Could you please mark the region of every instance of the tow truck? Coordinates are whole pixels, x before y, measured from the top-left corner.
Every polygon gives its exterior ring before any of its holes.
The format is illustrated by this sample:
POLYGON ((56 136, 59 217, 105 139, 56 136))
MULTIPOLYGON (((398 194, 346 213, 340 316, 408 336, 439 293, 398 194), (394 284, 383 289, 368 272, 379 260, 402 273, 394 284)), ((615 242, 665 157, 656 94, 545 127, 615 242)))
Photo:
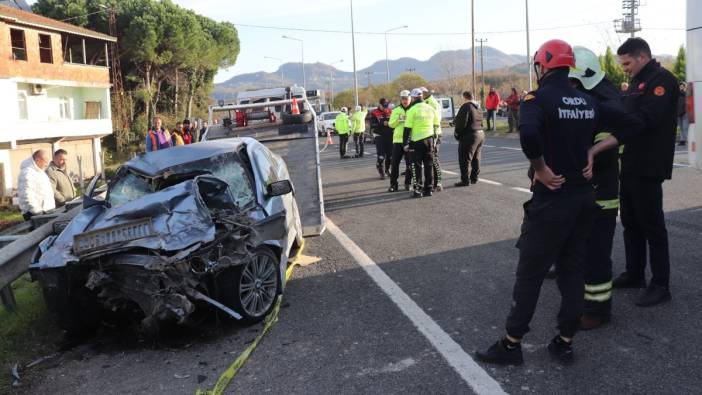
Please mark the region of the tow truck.
POLYGON ((235 137, 251 137, 262 143, 287 163, 301 219, 303 236, 321 235, 325 229, 325 218, 319 152, 316 107, 320 106, 319 95, 314 91, 306 91, 303 87, 292 86, 240 92, 232 103, 227 103, 222 100, 208 108, 209 125, 202 137, 202 141, 207 141, 235 137))

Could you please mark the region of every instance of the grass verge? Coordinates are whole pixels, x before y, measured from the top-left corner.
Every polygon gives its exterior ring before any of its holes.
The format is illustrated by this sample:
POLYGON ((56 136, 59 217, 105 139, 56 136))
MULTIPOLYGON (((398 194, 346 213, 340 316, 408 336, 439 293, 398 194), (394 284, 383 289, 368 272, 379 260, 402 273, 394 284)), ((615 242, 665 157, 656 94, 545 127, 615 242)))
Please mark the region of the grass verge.
MULTIPOLYGON (((9 311, 0 305, 0 393, 10 392, 11 384, 10 373, 13 365, 17 363, 20 368, 41 357, 51 354, 56 351, 56 344, 60 341, 61 331, 48 316, 39 285, 35 282, 31 282, 28 274, 15 281, 12 286, 17 304, 17 311, 9 311)), ((24 378, 21 371, 20 375, 24 378)))

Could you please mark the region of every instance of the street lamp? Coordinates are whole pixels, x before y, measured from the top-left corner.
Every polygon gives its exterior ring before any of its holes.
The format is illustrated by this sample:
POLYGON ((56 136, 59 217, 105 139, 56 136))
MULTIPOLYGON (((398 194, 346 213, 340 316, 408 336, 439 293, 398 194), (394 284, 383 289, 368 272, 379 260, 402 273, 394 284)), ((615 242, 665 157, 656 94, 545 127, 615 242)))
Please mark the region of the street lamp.
MULTIPOLYGON (((330 69, 330 107, 329 105, 330 111, 333 107, 333 77, 334 69, 332 66, 330 69)), ((343 59, 338 60, 340 61, 333 62, 329 64, 331 66, 343 62, 343 59)))
POLYGON ((527 66, 529 90, 530 92, 532 89, 532 68, 530 47, 529 28, 529 9, 528 0, 525 0, 526 18, 526 34, 527 56, 527 66))
POLYGON ((385 41, 386 63, 386 75, 387 79, 386 80, 389 85, 390 82, 389 62, 388 57, 388 48, 387 33, 393 31, 409 27, 406 25, 402 25, 404 26, 401 26, 389 29, 384 32, 385 41))
POLYGON ((281 66, 279 66, 281 75, 280 77, 281 79, 281 86, 284 86, 284 77, 282 65, 283 64, 283 60, 279 58, 267 56, 264 56, 265 59, 269 59, 278 61, 279 63, 280 61, 281 66))
POLYGON ((283 34, 282 38, 296 41, 300 42, 301 48, 301 55, 302 67, 303 83, 303 87, 307 90, 306 83, 305 69, 304 58, 304 45, 303 40, 284 35, 283 34))
POLYGON ((350 0, 350 11, 352 43, 352 50, 353 68, 354 86, 354 90, 355 106, 358 106, 359 102, 358 93, 357 72, 356 68, 355 39, 354 23, 353 10, 353 0, 350 0))

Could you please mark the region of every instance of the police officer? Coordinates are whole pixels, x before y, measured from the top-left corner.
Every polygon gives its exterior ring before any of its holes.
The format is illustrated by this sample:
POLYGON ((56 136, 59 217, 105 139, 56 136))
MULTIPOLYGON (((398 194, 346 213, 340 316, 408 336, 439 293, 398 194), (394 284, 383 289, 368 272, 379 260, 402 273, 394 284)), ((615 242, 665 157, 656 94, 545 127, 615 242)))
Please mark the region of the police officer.
POLYGON ((465 91, 462 95, 466 101, 460 108, 454 120, 454 137, 459 141, 458 148, 459 167, 461 175, 461 181, 454 184, 457 187, 464 187, 478 182, 478 176, 480 172, 480 166, 481 152, 485 137, 482 125, 482 111, 477 104, 473 100, 472 92, 465 91))
MULTIPOLYGON (((624 238, 626 257, 626 271, 613 281, 614 288, 643 288, 635 303, 639 306, 651 306, 670 300, 669 283, 670 264, 668 239, 662 203, 662 184, 664 180, 671 179, 676 135, 676 106, 678 98, 676 78, 652 57, 649 45, 642 38, 630 38, 617 49, 618 59, 625 72, 631 77, 630 86, 624 97, 625 108, 639 116, 645 124, 644 133, 626 142, 621 161, 621 219, 624 230, 624 238), (652 274, 650 284, 646 288, 645 273, 647 257, 647 246, 652 274)), ((592 155, 617 143, 617 136, 610 136, 593 148, 592 155)))
POLYGON ((412 103, 409 90, 402 90, 400 93, 400 104, 393 109, 389 122, 389 126, 393 128, 393 146, 389 192, 396 192, 398 189, 399 167, 404 156, 405 162, 405 175, 404 186, 406 191, 409 190, 411 181, 410 158, 410 153, 404 151, 404 145, 403 140, 406 115, 412 103))
MULTIPOLYGON (((594 329, 609 321, 611 316, 612 292, 612 264, 611 255, 619 203, 619 157, 617 147, 613 147, 595 157, 592 180, 595 190, 597 208, 594 225, 588 238, 585 263, 584 312, 580 320, 580 329, 587 330, 594 329)), ((607 105, 623 111, 622 97, 618 88, 605 78, 605 74, 601 69, 598 56, 587 48, 576 46, 573 49, 577 66, 571 70, 569 76, 578 89, 588 94, 601 105, 607 105)), ((604 140, 610 134, 603 129, 597 131, 594 137, 594 143, 604 140)))
POLYGON ((377 156, 377 162, 376 167, 381 179, 384 179, 386 175, 389 175, 392 153, 392 149, 393 129, 388 126, 391 111, 388 107, 389 103, 385 98, 380 98, 378 107, 371 112, 371 126, 372 132, 375 136, 375 140, 377 156))
MULTIPOLYGON (((438 191, 442 191, 442 172, 439 160, 439 148, 441 141, 442 130, 441 130, 440 124, 435 128, 434 145, 433 160, 434 190, 438 191)), ((425 87, 421 87, 418 89, 422 90, 423 98, 424 102, 430 105, 435 111, 439 121, 441 121, 441 106, 437 100, 433 96, 432 92, 425 87)))
MULTIPOLYGON (((593 188, 588 179, 588 149, 591 145, 593 131, 597 128, 598 106, 592 99, 571 86, 568 79, 569 67, 576 66, 571 46, 560 40, 549 40, 540 47, 534 57, 534 66, 539 83, 538 89, 526 95, 520 107, 520 137, 522 148, 532 166, 532 199, 524 203, 524 217, 521 236, 516 244, 520 251, 513 293, 513 304, 506 323, 506 336, 499 340, 485 351, 476 353, 477 360, 498 364, 521 364, 523 360, 520 341, 528 331, 544 278, 551 265, 555 261, 558 274, 557 281, 562 298, 558 319, 559 334, 547 346, 552 357, 563 364, 573 362, 572 338, 578 328, 583 307, 583 265, 585 257, 586 240, 593 223, 595 211, 595 198, 593 188)), ((637 124, 632 121, 624 126, 636 130, 637 124)), ((623 129, 620 124, 616 133, 623 129)))
POLYGON ((335 128, 339 136, 339 150, 341 159, 347 159, 351 157, 346 154, 347 147, 350 128, 348 115, 347 114, 348 110, 346 107, 342 107, 340 112, 335 119, 335 128))
POLYGON ((351 132, 353 135, 353 139, 355 147, 356 154, 355 155, 356 158, 362 158, 364 154, 364 137, 366 122, 365 124, 366 113, 361 106, 356 106, 354 112, 351 117, 351 132))
POLYGON ((423 102, 421 89, 416 88, 411 91, 411 95, 413 103, 407 112, 405 121, 403 138, 405 152, 409 152, 411 146, 412 164, 411 168, 413 185, 413 192, 411 196, 416 198, 432 195, 433 181, 434 128, 440 123, 433 108, 427 104, 423 102), (421 185, 422 181, 422 176, 419 174, 423 167, 423 186, 421 185))

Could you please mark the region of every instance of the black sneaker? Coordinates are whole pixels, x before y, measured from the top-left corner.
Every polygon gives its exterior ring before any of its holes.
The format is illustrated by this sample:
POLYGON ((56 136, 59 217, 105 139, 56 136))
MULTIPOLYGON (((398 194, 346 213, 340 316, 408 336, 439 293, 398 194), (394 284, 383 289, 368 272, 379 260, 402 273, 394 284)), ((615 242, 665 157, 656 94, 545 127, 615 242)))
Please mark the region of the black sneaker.
POLYGON ((476 359, 481 362, 500 365, 523 365, 523 356, 520 344, 505 345, 505 340, 498 340, 498 341, 492 345, 484 352, 479 351, 475 353, 476 359))
POLYGON ((455 182, 454 185, 456 187, 466 187, 470 186, 470 183, 466 181, 455 182))
POLYGON ((433 194, 432 190, 427 190, 423 192, 423 196, 427 197, 431 197, 433 194))
POLYGON ((572 342, 567 342, 558 334, 550 343, 547 348, 549 353, 553 359, 562 364, 567 365, 574 363, 574 356, 572 346, 572 342))
POLYGON ((640 307, 649 307, 654 306, 661 303, 666 302, 671 300, 671 295, 669 289, 665 287, 659 286, 651 283, 648 287, 640 292, 635 304, 640 307))
POLYGON ((613 280, 612 284, 613 288, 642 288, 646 287, 645 278, 636 278, 632 276, 629 272, 624 272, 613 280))
POLYGON ((418 191, 413 191, 411 198, 422 198, 423 196, 422 192, 418 191))
POLYGON ((410 190, 410 186, 409 184, 405 184, 404 187, 405 191, 409 191, 410 190))
POLYGON ((471 179, 470 182, 472 184, 476 184, 478 183, 478 179, 471 179))
POLYGON ((391 186, 388 190, 388 192, 396 192, 398 191, 398 187, 396 186, 391 186))
POLYGON ((444 189, 443 188, 442 184, 436 184, 438 185, 434 186, 434 191, 439 192, 440 192, 444 189))
POLYGON ((342 159, 350 159, 351 157, 349 155, 345 155, 340 158, 342 159))

